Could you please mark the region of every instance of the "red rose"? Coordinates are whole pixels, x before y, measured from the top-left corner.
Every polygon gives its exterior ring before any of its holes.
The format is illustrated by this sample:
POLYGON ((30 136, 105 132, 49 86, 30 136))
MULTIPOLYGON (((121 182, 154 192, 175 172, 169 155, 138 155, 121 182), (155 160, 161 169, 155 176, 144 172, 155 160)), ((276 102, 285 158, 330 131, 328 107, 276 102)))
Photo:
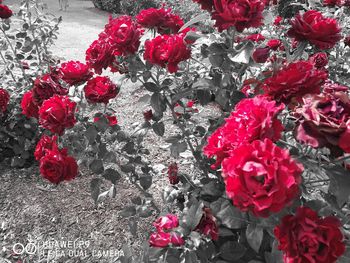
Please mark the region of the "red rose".
POLYGON ((147 111, 142 112, 144 113, 143 114, 145 121, 149 121, 152 120, 153 116, 153 113, 151 109, 147 111))
POLYGON ((180 246, 184 245, 185 241, 183 239, 180 235, 181 234, 179 234, 175 232, 174 231, 171 235, 171 244, 174 246, 180 246))
POLYGON ((184 24, 183 20, 178 16, 174 14, 171 13, 171 9, 166 9, 162 8, 158 9, 153 8, 149 8, 149 9, 142 10, 136 17, 138 23, 143 26, 147 28, 155 28, 157 29, 159 33, 163 34, 167 32, 170 33, 177 33, 178 31, 184 24))
POLYGON ((32 89, 24 94, 21 102, 22 112, 27 118, 34 117, 34 118, 38 118, 39 116, 39 105, 35 102, 33 98, 33 94, 32 89))
POLYGON ((299 185, 301 182, 301 175, 303 170, 303 166, 292 159, 289 154, 288 150, 281 149, 268 139, 262 141, 258 140, 248 144, 244 144, 235 149, 230 153, 230 157, 226 159, 222 162, 222 175, 225 181, 227 195, 233 200, 233 204, 241 210, 245 212, 250 210, 255 215, 261 217, 268 217, 270 213, 276 213, 292 203, 293 199, 299 195, 299 185))
POLYGON ((59 82, 58 77, 54 74, 48 73, 42 76, 39 76, 35 79, 34 84, 32 91, 33 100, 36 104, 41 105, 43 101, 44 101, 50 98, 54 95, 66 95, 68 94, 68 90, 62 87, 62 86, 59 82))
POLYGON ((165 18, 165 20, 162 24, 158 29, 158 33, 163 34, 169 34, 174 33, 172 34, 178 33, 179 30, 184 24, 183 20, 177 15, 170 12, 171 10, 170 8, 165 18))
POLYGON ((181 236, 177 233, 172 231, 173 229, 178 227, 179 225, 178 217, 177 216, 172 214, 168 214, 168 215, 160 217, 152 224, 156 227, 156 232, 151 234, 149 241, 150 245, 154 247, 166 247, 171 244, 175 246, 181 246, 185 243, 181 236))
POLYGON ((290 21, 292 27, 287 33, 289 37, 293 37, 299 41, 304 41, 306 40, 320 49, 329 49, 335 46, 335 45, 341 38, 341 30, 338 24, 336 19, 323 17, 322 13, 314 10, 311 10, 304 13, 303 15, 297 14, 295 18, 290 21))
POLYGON ((151 8, 143 10, 136 16, 136 18, 137 22, 141 25, 147 28, 152 28, 157 27, 163 24, 167 12, 166 9, 162 8, 157 9, 155 8, 151 8))
POLYGON ((140 43, 140 39, 143 32, 140 28, 138 24, 132 20, 131 16, 121 16, 112 20, 111 16, 109 22, 105 27, 105 31, 107 42, 112 46, 114 55, 125 55, 134 54, 138 50, 140 43))
POLYGON ((292 63, 287 66, 279 71, 273 76, 265 80, 263 88, 265 93, 269 96, 273 97, 276 101, 281 101, 288 104, 293 98, 300 100, 303 95, 308 94, 319 94, 322 85, 328 77, 327 72, 318 69, 314 67, 313 63, 306 61, 298 61, 293 63, 292 63))
POLYGON ((264 47, 262 48, 256 48, 253 53, 252 56, 253 60, 257 63, 265 63, 269 57, 270 53, 270 48, 268 47, 264 47))
POLYGON ((40 160, 40 172, 44 178, 55 184, 57 184, 63 181, 68 181, 73 179, 77 176, 78 170, 78 166, 76 160, 72 157, 67 155, 67 149, 60 150, 56 148, 52 150, 46 150, 44 156, 40 160))
POLYGON ((215 25, 220 32, 233 26, 234 26, 238 32, 242 32, 246 28, 254 27, 255 28, 261 26, 263 18, 262 13, 264 9, 264 5, 263 1, 257 0, 214 0, 214 11, 211 17, 216 21, 215 25))
POLYGON ((297 140, 316 148, 327 147, 334 153, 338 153, 341 149, 346 152, 350 152, 350 141, 343 141, 342 137, 350 132, 349 122, 350 124, 350 97, 346 92, 334 90, 332 93, 329 87, 327 91, 319 95, 307 95, 303 97, 303 104, 295 110, 298 117, 298 124, 296 128, 296 136, 297 140))
POLYGON ((195 2, 199 4, 200 4, 201 8, 201 9, 209 11, 212 11, 214 6, 214 0, 193 0, 193 2, 195 2))
POLYGON ((171 235, 170 233, 158 232, 154 232, 156 233, 152 233, 150 237, 149 242, 152 247, 167 247, 171 242, 171 235))
POLYGON ((10 10, 8 6, 1 4, 0 5, 0 18, 2 19, 6 19, 10 18, 13 14, 12 10, 11 9, 10 10))
POLYGON ((328 65, 328 58, 327 53, 323 52, 319 52, 311 56, 309 60, 313 63, 316 68, 323 68, 328 65))
POLYGON ((267 46, 271 49, 276 51, 282 44, 282 42, 278 39, 272 39, 267 42, 267 46))
POLYGON ((180 180, 178 174, 178 168, 177 163, 172 163, 172 164, 168 166, 168 177, 170 184, 174 185, 178 184, 180 180))
POLYGON ((349 46, 350 48, 350 36, 346 36, 344 39, 344 42, 345 46, 349 46))
POLYGON ((70 61, 65 63, 64 63, 60 66, 59 70, 63 80, 68 84, 72 86, 75 85, 79 85, 85 82, 90 79, 93 75, 93 74, 90 70, 89 66, 86 65, 78 61, 70 61))
POLYGON ((283 17, 279 16, 278 15, 275 19, 273 24, 276 26, 279 26, 281 22, 283 19, 283 17))
POLYGON ((53 97, 43 102, 43 103, 39 110, 39 122, 42 126, 44 128, 49 130, 53 133, 55 133, 59 135, 63 135, 65 128, 69 128, 73 127, 76 122, 75 115, 76 107, 76 103, 72 101, 66 96, 54 95, 53 97))
MULTIPOLYGON (((106 114, 104 117, 107 119, 109 126, 111 126, 111 127, 116 125, 118 124, 118 120, 117 120, 116 116, 111 116, 106 114)), ((95 117, 93 120, 94 122, 98 122, 100 119, 99 117, 95 117)))
POLYGON ((179 221, 177 216, 172 214, 167 214, 166 216, 162 216, 157 219, 153 224, 157 230, 162 231, 166 230, 170 230, 178 227, 179 225, 179 221))
POLYGON ((337 5, 339 6, 341 5, 341 1, 339 0, 323 0, 323 5, 325 6, 329 6, 333 7, 337 5))
POLYGON ((254 41, 252 42, 257 42, 264 41, 265 39, 265 37, 263 35, 259 34, 252 34, 246 37, 247 41, 248 40, 254 41))
POLYGON ((34 154, 36 160, 39 161, 45 154, 46 150, 51 150, 56 149, 58 148, 57 143, 57 136, 53 136, 51 137, 44 134, 40 139, 38 143, 37 144, 34 154))
POLYGON ((1 88, 0 89, 0 112, 3 113, 7 110, 7 107, 10 99, 10 95, 9 94, 5 89, 1 88))
POLYGON ((105 104, 109 103, 109 100, 116 97, 119 92, 119 88, 107 77, 102 77, 98 76, 88 81, 85 87, 84 88, 85 96, 88 102, 91 103, 105 103, 105 104))
POLYGON ((93 42, 87 50, 86 53, 86 62, 89 67, 93 69, 94 69, 97 74, 101 74, 103 69, 105 69, 110 66, 113 62, 114 61, 114 57, 112 54, 112 49, 110 45, 104 40, 106 39, 98 39, 93 42))
POLYGON ((210 209, 211 208, 204 207, 203 209, 204 213, 199 223, 196 227, 195 230, 196 230, 208 236, 210 235, 211 239, 215 241, 216 240, 218 240, 218 234, 219 230, 217 224, 216 219, 213 215, 210 209))
POLYGON ((174 73, 177 72, 179 63, 188 59, 191 57, 191 49, 185 44, 184 39, 185 35, 181 34, 175 35, 164 35, 158 36, 151 40, 146 40, 145 45, 144 59, 153 64, 156 64, 162 67, 167 67, 170 73, 174 73))
POLYGON ((283 103, 277 106, 275 101, 271 101, 262 96, 257 96, 253 98, 242 99, 236 106, 235 110, 231 113, 230 117, 225 120, 225 124, 214 132, 208 139, 208 143, 204 148, 204 154, 209 157, 216 156, 216 163, 214 167, 219 166, 224 158, 228 157, 230 151, 241 144, 246 142, 249 143, 261 139, 268 138, 274 141, 278 141, 284 128, 280 120, 277 118, 279 113, 284 109, 283 103))
POLYGON ((295 215, 288 215, 283 217, 280 225, 276 226, 274 230, 274 233, 279 243, 278 249, 283 251, 284 262, 293 263, 305 262, 330 263, 334 263, 345 251, 344 237, 340 229, 341 223, 337 217, 330 216, 322 218, 318 216, 317 212, 307 207, 299 207, 297 210, 295 215))

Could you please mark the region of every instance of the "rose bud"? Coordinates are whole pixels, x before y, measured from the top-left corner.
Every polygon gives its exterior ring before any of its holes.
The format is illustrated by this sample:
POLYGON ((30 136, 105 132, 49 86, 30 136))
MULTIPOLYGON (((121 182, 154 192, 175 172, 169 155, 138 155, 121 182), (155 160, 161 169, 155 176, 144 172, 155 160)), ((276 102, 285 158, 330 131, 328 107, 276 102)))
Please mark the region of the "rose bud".
POLYGON ((168 170, 168 177, 170 184, 174 185, 178 184, 180 180, 178 174, 178 167, 176 163, 171 163, 173 164, 169 165, 168 170))
POLYGON ((269 47, 266 47, 262 48, 256 48, 252 55, 253 59, 256 63, 265 63, 269 57, 270 53, 270 49, 269 47))

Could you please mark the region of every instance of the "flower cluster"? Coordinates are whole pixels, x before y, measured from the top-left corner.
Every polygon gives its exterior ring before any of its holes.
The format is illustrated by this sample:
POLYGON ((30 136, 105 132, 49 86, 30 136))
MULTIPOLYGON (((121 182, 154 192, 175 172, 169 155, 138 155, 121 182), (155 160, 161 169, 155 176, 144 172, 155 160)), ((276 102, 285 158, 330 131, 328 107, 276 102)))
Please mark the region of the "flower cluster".
POLYGON ((174 231, 179 225, 178 217, 177 216, 172 214, 168 214, 168 215, 160 217, 156 220, 153 224, 156 229, 156 232, 152 233, 149 240, 150 245, 154 247, 166 247, 170 245, 171 244, 174 246, 181 246, 185 243, 184 242, 183 238, 178 233, 174 231))
POLYGON ((60 149, 57 144, 57 136, 48 137, 47 135, 43 135, 37 145, 35 151, 35 157, 40 163, 40 171, 43 177, 53 183, 57 184, 63 181, 68 181, 73 179, 77 176, 78 170, 78 166, 76 160, 72 157, 68 155, 68 151, 66 148, 60 149))
POLYGON ((281 224, 275 227, 274 233, 279 243, 278 248, 284 252, 284 262, 307 262, 334 263, 345 251, 345 245, 343 241, 344 237, 340 229, 341 223, 338 218, 330 216, 322 218, 318 216, 318 213, 307 207, 299 207, 297 210, 295 215, 288 215, 283 218, 281 224))

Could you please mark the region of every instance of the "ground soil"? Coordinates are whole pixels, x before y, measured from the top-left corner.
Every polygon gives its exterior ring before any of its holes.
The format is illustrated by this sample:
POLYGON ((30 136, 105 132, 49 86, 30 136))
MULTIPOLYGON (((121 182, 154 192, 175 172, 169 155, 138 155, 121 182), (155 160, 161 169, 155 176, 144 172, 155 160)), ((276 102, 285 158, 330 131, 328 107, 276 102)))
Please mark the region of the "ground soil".
MULTIPOLYGON (((103 255, 99 257, 98 251, 102 250, 114 252, 124 246, 130 249, 132 254, 138 254, 142 245, 152 227, 151 223, 157 215, 139 221, 137 236, 130 235, 128 219, 124 219, 118 215, 119 211, 130 203, 132 199, 142 193, 124 178, 117 183, 117 196, 113 199, 108 199, 96 208, 90 196, 90 182, 93 175, 86 169, 82 168, 79 177, 74 181, 62 184, 56 187, 41 179, 37 166, 19 170, 8 168, 1 166, 0 171, 0 245, 0 262, 22 262, 12 252, 13 245, 18 242, 26 244, 32 241, 43 242, 64 240, 69 241, 80 240, 90 242, 85 254, 71 256, 61 255, 56 256, 56 262, 114 262, 118 255, 103 255)), ((75 0, 69 0, 69 7, 67 12, 59 11, 58 0, 43 0, 47 5, 49 12, 64 18, 60 27, 58 39, 52 49, 54 55, 62 60, 76 60, 85 61, 85 51, 101 31, 108 20, 108 13, 95 9, 91 1, 75 0)), ((143 121, 142 112, 150 106, 137 102, 146 93, 140 89, 140 84, 123 84, 119 97, 110 105, 116 110, 119 123, 125 130, 130 130, 143 121)), ((152 132, 147 136, 145 144, 150 146, 150 160, 158 172, 153 179, 154 183, 151 189, 158 207, 163 211, 163 205, 161 195, 162 191, 168 184, 165 173, 167 165, 172 161, 165 143, 152 132)), ((188 155, 178 160, 180 171, 184 170, 188 173, 193 173, 194 169, 188 155)), ((198 117, 202 122, 206 120, 208 113, 201 109, 198 117)), ((31 257, 28 262, 55 262, 47 261, 47 257, 41 260, 36 257, 31 257)), ((173 134, 177 130, 170 123, 165 135, 173 134)), ((15 8, 18 0, 7 0, 6 3, 15 8)), ((108 74, 117 84, 120 76, 108 74)))

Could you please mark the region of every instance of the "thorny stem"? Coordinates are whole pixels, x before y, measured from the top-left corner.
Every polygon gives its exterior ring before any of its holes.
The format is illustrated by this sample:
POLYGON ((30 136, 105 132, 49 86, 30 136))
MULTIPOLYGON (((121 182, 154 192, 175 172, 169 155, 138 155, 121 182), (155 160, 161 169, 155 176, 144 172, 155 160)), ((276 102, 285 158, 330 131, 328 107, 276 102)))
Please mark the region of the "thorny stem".
MULTIPOLYGON (((29 0, 26 1, 26 6, 28 19, 29 27, 31 30, 31 34, 33 38, 33 40, 37 39, 36 38, 34 32, 33 28, 32 30, 32 26, 31 13, 29 7, 29 0)), ((35 46, 38 57, 39 64, 41 65, 41 61, 42 62, 38 46, 36 42, 34 41, 35 43, 35 46)))
POLYGON ((27 83, 28 84, 29 82, 27 76, 25 72, 22 64, 19 60, 17 56, 17 53, 12 44, 5 31, 2 27, 1 25, 0 28, 0 29, 4 36, 7 42, 15 57, 15 59, 17 62, 22 72, 23 76, 27 83))
POLYGON ((15 83, 17 82, 12 72, 9 68, 5 59, 2 53, 0 51, 0 55, 6 66, 7 70, 10 74, 15 83))
MULTIPOLYGON (((196 160, 198 165, 202 163, 200 159, 197 155, 195 150, 192 144, 190 139, 186 133, 185 127, 181 123, 176 115, 174 108, 166 97, 165 96, 165 101, 166 103, 169 107, 171 109, 172 115, 175 121, 177 126, 181 129, 182 132, 185 137, 186 142, 190 148, 192 154, 196 160)), ((203 169, 204 174, 208 177, 208 173, 207 169, 203 169)), ((202 168, 201 166, 200 168, 202 168)))

